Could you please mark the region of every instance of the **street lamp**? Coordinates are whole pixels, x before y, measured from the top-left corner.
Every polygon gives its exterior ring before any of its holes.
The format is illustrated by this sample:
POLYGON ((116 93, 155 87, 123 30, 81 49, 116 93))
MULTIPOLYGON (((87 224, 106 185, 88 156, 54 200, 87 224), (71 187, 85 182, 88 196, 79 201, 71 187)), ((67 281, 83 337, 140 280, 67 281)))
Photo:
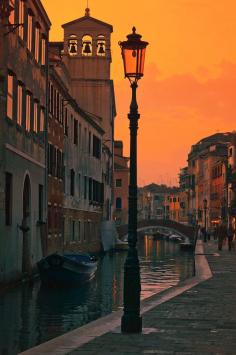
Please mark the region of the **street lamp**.
POLYGON ((132 92, 132 100, 130 106, 130 112, 128 115, 130 122, 130 170, 129 197, 128 220, 128 242, 129 246, 128 253, 124 266, 124 311, 121 323, 121 331, 124 333, 140 333, 142 330, 142 319, 140 316, 140 294, 141 290, 139 261, 136 247, 137 239, 137 140, 138 120, 140 116, 138 112, 138 107, 136 98, 137 82, 143 76, 145 55, 145 51, 148 43, 141 40, 142 36, 136 33, 136 28, 133 26, 132 33, 127 36, 128 41, 119 42, 121 49, 125 75, 130 81, 132 92))
POLYGON ((205 227, 204 236, 204 242, 207 242, 207 228, 206 230, 207 225, 206 221, 207 205, 207 201, 206 197, 203 201, 204 217, 204 229, 205 227))

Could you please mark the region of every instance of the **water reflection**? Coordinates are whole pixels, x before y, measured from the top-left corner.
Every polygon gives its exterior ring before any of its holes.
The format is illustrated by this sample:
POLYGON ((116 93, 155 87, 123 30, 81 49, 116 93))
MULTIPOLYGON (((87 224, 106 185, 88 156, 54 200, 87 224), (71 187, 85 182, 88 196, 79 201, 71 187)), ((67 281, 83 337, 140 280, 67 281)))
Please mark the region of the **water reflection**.
MULTIPOLYGON (((39 344, 114 311, 122 307, 123 291, 123 267, 126 256, 125 252, 111 255, 107 254, 100 260, 96 276, 92 281, 81 288, 55 289, 44 288, 39 282, 32 287, 25 285, 10 291, 0 297, 0 354, 14 354, 39 344)), ((177 284, 180 280, 192 275, 193 269, 193 260, 188 254, 180 252, 178 244, 161 240, 154 241, 150 236, 146 235, 138 243, 140 262, 142 289, 141 295, 142 299, 162 290, 177 284)))

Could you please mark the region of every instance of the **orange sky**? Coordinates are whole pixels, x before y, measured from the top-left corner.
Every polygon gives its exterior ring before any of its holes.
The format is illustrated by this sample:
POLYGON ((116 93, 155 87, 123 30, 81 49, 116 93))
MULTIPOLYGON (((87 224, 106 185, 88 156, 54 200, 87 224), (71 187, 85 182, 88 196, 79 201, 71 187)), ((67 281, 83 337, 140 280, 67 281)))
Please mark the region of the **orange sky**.
MULTIPOLYGON (((130 90, 128 81, 123 79, 123 70, 118 41, 125 39, 134 24, 137 29, 150 44, 147 53, 144 78, 139 82, 138 97, 139 108, 141 115, 138 142, 139 163, 138 167, 139 183, 141 185, 152 182, 172 184, 176 183, 179 168, 186 165, 187 154, 193 144, 203 137, 219 131, 228 131, 236 129, 235 121, 236 115, 236 51, 235 46, 236 0, 151 0, 147 1, 121 0, 89 0, 89 6, 91 10, 91 16, 112 24, 114 28, 112 53, 113 57, 112 74, 115 84, 117 111, 115 130, 116 139, 123 139, 125 146, 125 153, 129 155, 129 135, 127 114, 130 102, 130 90)), ((83 16, 87 0, 56 0, 42 0, 52 22, 51 40, 62 40, 61 24, 83 16)))

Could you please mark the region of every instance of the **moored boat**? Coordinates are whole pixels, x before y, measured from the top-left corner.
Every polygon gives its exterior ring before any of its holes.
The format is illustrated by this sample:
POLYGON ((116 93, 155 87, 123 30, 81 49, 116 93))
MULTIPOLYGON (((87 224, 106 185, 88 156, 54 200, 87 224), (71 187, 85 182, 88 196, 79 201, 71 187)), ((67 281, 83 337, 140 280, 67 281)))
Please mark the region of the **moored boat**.
POLYGON ((88 254, 84 253, 70 253, 61 255, 56 253, 54 253, 40 260, 37 264, 39 271, 41 280, 43 284, 52 285, 72 286, 76 286, 92 279, 94 276, 97 269, 97 263, 96 259, 88 254))

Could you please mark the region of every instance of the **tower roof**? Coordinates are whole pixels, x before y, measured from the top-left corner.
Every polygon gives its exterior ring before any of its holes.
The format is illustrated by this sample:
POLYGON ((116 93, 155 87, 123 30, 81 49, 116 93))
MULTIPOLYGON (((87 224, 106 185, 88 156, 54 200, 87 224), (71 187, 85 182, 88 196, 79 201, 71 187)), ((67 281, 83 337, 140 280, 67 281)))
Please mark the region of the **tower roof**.
POLYGON ((85 16, 79 18, 69 22, 62 25, 62 28, 64 28, 72 25, 75 24, 86 21, 91 21, 106 27, 110 29, 111 32, 113 32, 113 26, 109 24, 95 18, 90 16, 90 9, 88 8, 86 8, 85 12, 85 16))

